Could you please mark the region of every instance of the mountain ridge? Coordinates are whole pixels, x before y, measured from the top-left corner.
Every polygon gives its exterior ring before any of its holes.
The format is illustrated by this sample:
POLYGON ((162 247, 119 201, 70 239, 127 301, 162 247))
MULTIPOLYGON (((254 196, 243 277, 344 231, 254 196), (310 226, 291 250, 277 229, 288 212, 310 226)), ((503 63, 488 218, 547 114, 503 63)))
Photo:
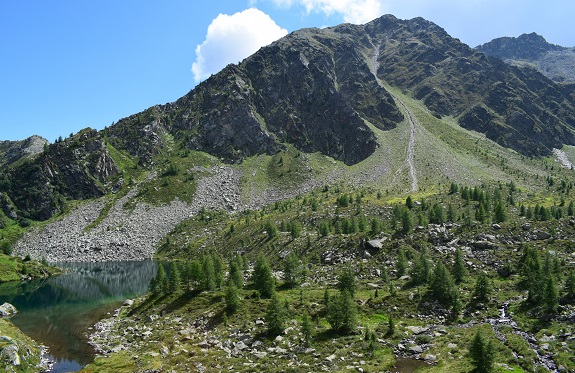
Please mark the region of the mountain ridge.
POLYGON ((88 130, 52 145, 31 164, 5 168, 0 177, 0 190, 5 196, 4 211, 20 211, 21 217, 44 220, 64 210, 66 200, 96 198, 123 187, 126 175, 140 166, 139 175, 146 170, 155 170, 161 175, 177 171, 179 159, 168 159, 171 153, 205 152, 228 164, 238 164, 252 157, 282 153, 291 145, 301 152, 311 154, 317 152, 350 166, 358 164, 372 156, 390 134, 406 117, 387 87, 398 89, 418 100, 436 117, 456 121, 461 127, 481 133, 497 143, 531 157, 547 156, 564 144, 575 144, 575 92, 557 84, 530 69, 511 66, 471 48, 449 35, 439 26, 422 18, 402 20, 387 14, 365 25, 342 24, 331 28, 298 30, 260 50, 236 65, 229 65, 174 102, 155 106, 125 118, 101 131, 88 130), (128 170, 119 157, 128 157, 133 165, 128 170))
POLYGON ((544 37, 534 33, 523 34, 518 37, 503 37, 495 39, 487 43, 477 46, 476 49, 489 55, 500 59, 511 65, 524 66, 532 67, 549 78, 559 83, 575 83, 575 47, 564 47, 547 42, 544 37))

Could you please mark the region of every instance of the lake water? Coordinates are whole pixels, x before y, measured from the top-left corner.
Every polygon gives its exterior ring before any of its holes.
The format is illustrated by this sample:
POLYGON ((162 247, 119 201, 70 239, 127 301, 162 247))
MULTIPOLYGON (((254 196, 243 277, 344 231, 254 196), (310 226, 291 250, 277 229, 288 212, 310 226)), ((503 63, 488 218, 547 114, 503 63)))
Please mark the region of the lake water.
POLYGON ((25 283, 10 283, 0 284, 0 303, 9 302, 17 308, 18 312, 11 320, 15 325, 32 338, 48 347, 49 358, 55 362, 52 372, 60 373, 77 371, 94 359, 94 350, 87 342, 88 328, 99 320, 106 317, 126 299, 135 297, 147 291, 150 279, 156 275, 157 264, 152 261, 139 261, 137 262, 63 263, 57 265, 66 269, 66 273, 44 280, 25 283))

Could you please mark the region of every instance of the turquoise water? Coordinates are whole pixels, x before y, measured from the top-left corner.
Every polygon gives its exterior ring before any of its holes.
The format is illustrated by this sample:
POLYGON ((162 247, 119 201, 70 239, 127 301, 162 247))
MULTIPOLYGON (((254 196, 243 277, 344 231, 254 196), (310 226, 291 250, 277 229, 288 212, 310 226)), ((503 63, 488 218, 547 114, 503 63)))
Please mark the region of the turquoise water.
POLYGON ((57 265, 66 269, 66 273, 49 279, 20 284, 0 284, 0 303, 9 302, 17 308, 18 312, 11 320, 15 325, 32 338, 48 347, 49 358, 55 362, 52 372, 56 373, 77 371, 94 359, 94 350, 87 342, 88 328, 100 319, 105 317, 121 304, 125 299, 132 298, 146 292, 151 278, 155 276, 157 265, 152 261, 140 261, 138 262, 62 263, 57 265))

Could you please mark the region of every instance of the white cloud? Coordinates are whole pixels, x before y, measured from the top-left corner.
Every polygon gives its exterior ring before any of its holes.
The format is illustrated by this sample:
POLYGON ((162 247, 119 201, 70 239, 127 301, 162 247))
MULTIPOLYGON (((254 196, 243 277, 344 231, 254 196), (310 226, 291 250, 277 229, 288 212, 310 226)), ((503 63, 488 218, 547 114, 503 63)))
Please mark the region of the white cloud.
POLYGON ((211 23, 208 28, 205 41, 195 48, 196 59, 192 66, 192 70, 196 83, 219 71, 229 63, 237 63, 255 52, 261 47, 269 44, 287 34, 287 30, 280 27, 266 14, 254 7, 232 15, 220 14, 211 23))
POLYGON ((349 23, 362 24, 370 21, 382 15, 384 10, 383 4, 383 0, 271 0, 276 6, 283 7, 290 7, 296 4, 304 7, 308 14, 313 12, 322 13, 328 16, 336 14, 342 16, 344 21, 349 23))

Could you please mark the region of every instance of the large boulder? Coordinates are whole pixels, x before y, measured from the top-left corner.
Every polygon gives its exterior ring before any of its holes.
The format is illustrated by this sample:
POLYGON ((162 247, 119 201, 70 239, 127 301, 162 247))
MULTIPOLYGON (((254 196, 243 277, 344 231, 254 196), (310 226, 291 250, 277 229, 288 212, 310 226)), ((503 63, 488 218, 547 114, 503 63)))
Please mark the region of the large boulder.
POLYGON ((0 317, 8 317, 13 315, 17 313, 17 309, 11 304, 9 303, 5 303, 0 306, 0 317))

